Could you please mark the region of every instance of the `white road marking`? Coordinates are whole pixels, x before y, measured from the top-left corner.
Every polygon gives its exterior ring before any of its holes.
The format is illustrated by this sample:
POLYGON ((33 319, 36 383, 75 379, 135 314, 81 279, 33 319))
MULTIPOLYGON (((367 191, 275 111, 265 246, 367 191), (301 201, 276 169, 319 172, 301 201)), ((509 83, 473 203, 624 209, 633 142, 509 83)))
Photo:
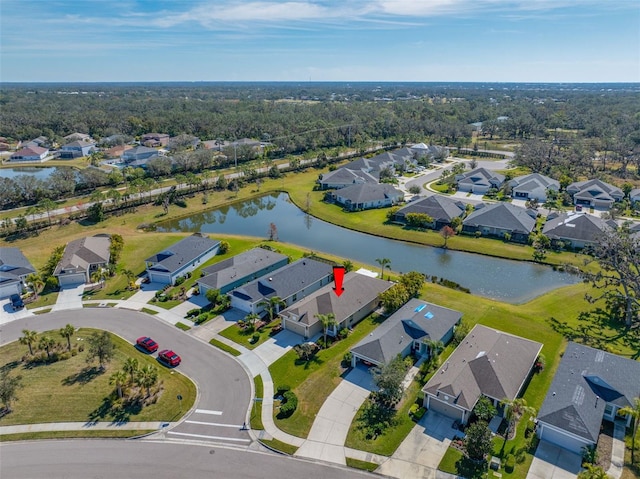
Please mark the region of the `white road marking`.
POLYGON ((228 424, 214 423, 198 421, 186 420, 185 423, 203 425, 207 425, 220 427, 224 427, 241 429, 244 426, 240 425, 234 425, 228 424))
POLYGON ((194 437, 208 439, 220 440, 224 441, 247 442, 251 442, 251 439, 234 438, 224 437, 193 434, 176 432, 172 431, 168 431, 168 434, 178 435, 183 436, 194 437))
POLYGON ((221 415, 224 413, 221 411, 210 410, 202 409, 197 409, 196 408, 195 413, 205 414, 216 415, 221 415))

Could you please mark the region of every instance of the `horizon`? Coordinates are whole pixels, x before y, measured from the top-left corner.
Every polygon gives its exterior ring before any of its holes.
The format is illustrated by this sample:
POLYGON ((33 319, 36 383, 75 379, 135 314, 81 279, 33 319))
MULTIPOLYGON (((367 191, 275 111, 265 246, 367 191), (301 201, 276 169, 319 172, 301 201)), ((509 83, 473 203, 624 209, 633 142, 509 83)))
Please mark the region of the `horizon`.
POLYGON ((614 0, 604 3, 593 0, 216 0, 162 0, 74 1, 4 0, 0 8, 0 51, 2 58, 0 81, 4 84, 41 83, 276 83, 450 83, 615 84, 640 82, 640 10, 635 0, 614 0))

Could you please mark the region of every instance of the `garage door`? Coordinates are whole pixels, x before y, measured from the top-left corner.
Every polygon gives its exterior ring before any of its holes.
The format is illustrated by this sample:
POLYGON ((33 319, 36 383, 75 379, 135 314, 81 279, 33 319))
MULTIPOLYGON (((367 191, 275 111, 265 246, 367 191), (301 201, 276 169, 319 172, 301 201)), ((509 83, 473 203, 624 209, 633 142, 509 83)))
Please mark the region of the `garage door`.
POLYGON ((154 283, 167 284, 171 284, 171 277, 169 274, 165 274, 153 272, 149 271, 149 276, 150 282, 154 283))
POLYGON ((3 298, 8 297, 12 294, 20 294, 21 290, 20 283, 12 283, 12 284, 0 286, 0 298, 3 298))
POLYGON ((429 399, 429 409, 439 413, 456 420, 462 421, 463 411, 450 405, 431 397, 429 399))
POLYGON ((76 285, 84 283, 86 278, 83 273, 78 273, 76 274, 63 275, 58 277, 60 286, 65 286, 76 285))
POLYGON ((539 428, 539 437, 543 440, 547 441, 575 453, 581 454, 583 447, 588 445, 588 443, 567 435, 555 429, 549 428, 540 423, 539 428))
POLYGON ((304 325, 297 323, 293 321, 283 321, 285 329, 293 332, 299 335, 304 337, 305 335, 305 329, 304 325))

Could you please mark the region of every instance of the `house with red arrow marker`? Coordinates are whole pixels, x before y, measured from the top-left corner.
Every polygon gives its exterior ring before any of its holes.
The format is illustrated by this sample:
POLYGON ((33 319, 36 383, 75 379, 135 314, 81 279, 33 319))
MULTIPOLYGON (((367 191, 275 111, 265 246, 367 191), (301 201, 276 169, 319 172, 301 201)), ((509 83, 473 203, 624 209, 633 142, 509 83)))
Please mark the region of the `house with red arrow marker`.
POLYGON ((279 313, 282 320, 283 328, 298 334, 306 339, 323 332, 323 326, 317 315, 334 314, 336 324, 330 327, 327 334, 334 337, 342 328, 350 328, 370 314, 379 306, 379 295, 391 287, 393 283, 353 272, 345 274, 342 286, 342 291, 340 295, 336 294, 334 284, 330 284, 301 300, 293 304, 279 313))

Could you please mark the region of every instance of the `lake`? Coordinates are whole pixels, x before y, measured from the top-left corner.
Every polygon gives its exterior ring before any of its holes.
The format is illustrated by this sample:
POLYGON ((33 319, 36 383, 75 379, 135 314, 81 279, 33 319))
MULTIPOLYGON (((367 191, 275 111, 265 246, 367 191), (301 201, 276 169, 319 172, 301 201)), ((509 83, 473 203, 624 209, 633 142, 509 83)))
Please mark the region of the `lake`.
POLYGON ((275 224, 279 241, 292 243, 319 253, 324 252, 375 266, 377 258, 390 258, 392 270, 399 272, 418 271, 427 275, 446 278, 470 289, 474 294, 511 303, 522 303, 559 287, 576 283, 581 280, 578 276, 556 271, 550 267, 528 262, 516 261, 419 245, 368 235, 337 226, 309 216, 293 204, 285 193, 276 193, 161 224, 157 231, 203 232, 210 234, 234 234, 268 238, 271 223, 275 224))
POLYGON ((20 175, 30 175, 42 180, 46 180, 49 176, 55 169, 55 167, 16 167, 14 168, 6 168, 0 169, 0 176, 7 178, 14 178, 20 175))

